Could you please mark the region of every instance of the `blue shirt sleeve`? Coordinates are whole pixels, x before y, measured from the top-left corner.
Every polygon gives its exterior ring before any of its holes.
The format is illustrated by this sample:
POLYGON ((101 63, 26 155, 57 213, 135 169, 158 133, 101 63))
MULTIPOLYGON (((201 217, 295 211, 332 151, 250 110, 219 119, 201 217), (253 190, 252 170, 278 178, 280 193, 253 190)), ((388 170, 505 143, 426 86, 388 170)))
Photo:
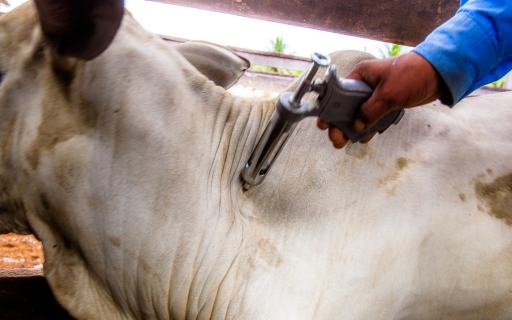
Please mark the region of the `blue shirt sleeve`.
POLYGON ((512 0, 462 0, 462 5, 454 16, 435 30, 421 43, 413 51, 421 55, 433 65, 445 82, 450 92, 446 97, 442 97, 441 101, 446 104, 453 105, 479 87, 500 78, 512 69, 512 0))

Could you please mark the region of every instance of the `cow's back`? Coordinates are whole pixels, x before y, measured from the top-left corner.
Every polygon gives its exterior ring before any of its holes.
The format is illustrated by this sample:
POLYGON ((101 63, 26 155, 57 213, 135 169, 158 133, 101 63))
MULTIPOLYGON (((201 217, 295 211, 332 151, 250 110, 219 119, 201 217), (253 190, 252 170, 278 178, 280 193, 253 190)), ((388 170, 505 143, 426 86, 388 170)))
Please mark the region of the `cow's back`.
POLYGON ((266 283, 281 297, 290 297, 277 302, 290 312, 297 301, 302 301, 300 314, 307 318, 397 319, 466 318, 480 319, 494 317, 505 319, 512 317, 512 170, 512 110, 508 104, 512 94, 506 93, 483 97, 467 98, 452 109, 435 102, 427 107, 408 110, 403 120, 367 145, 355 144, 340 150, 333 149, 324 133, 316 129, 312 119, 300 124, 264 183, 248 192, 248 210, 257 209, 267 224, 269 234, 258 251, 264 261, 276 261, 266 283))

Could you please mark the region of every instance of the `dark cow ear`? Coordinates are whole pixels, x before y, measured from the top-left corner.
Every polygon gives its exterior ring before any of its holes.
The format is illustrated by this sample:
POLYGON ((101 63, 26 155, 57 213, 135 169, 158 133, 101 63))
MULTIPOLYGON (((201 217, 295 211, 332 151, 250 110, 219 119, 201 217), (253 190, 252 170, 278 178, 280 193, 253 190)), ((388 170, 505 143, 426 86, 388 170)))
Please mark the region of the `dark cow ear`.
POLYGON ((109 45, 113 39, 120 25, 124 12, 123 0, 35 0, 43 33, 54 48, 58 54, 89 60, 94 58, 103 52, 109 45))

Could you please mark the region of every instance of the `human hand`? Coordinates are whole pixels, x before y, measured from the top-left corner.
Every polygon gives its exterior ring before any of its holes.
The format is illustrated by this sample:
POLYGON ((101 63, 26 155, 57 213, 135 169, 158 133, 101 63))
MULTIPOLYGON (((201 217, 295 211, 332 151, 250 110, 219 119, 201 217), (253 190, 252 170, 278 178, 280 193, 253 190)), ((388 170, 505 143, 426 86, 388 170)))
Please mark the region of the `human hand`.
MULTIPOLYGON (((439 98, 445 89, 445 83, 430 63, 421 56, 412 52, 400 56, 379 60, 369 60, 361 62, 345 77, 364 81, 374 89, 372 96, 362 105, 356 117, 354 126, 357 131, 362 131, 373 126, 380 119, 389 112, 396 109, 411 108, 431 102, 439 98)), ((341 130, 317 118, 317 126, 323 130, 329 129, 328 135, 335 148, 342 148, 347 144, 348 140, 341 130)), ((375 133, 360 142, 365 143, 371 140, 375 133)))

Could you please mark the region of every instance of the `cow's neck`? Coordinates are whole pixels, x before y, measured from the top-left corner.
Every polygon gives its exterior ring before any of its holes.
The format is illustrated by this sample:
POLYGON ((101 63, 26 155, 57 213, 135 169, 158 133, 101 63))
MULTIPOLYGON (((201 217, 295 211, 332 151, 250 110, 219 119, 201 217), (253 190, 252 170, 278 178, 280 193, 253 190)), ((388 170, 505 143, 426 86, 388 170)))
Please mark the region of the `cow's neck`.
POLYGON ((218 184, 218 187, 227 188, 235 188, 234 192, 238 193, 241 189, 240 171, 244 166, 267 123, 274 108, 275 104, 275 100, 248 100, 238 97, 233 96, 228 93, 224 93, 221 100, 217 102, 220 107, 216 111, 213 120, 213 125, 214 129, 211 138, 210 151, 212 166, 211 179, 210 183, 218 184))

